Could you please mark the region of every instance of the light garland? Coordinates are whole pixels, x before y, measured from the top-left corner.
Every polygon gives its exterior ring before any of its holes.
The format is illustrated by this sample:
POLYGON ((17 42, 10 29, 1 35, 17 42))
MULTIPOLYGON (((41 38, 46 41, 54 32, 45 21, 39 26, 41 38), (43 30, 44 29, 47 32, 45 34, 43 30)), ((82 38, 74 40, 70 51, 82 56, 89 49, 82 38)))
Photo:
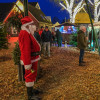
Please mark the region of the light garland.
POLYGON ((72 11, 74 3, 75 0, 70 0, 70 3, 68 3, 68 0, 65 0, 66 4, 66 6, 60 2, 59 4, 65 9, 69 12, 70 18, 70 22, 73 23, 75 22, 75 17, 73 17, 73 15, 76 16, 77 13, 76 13, 81 6, 82 6, 83 0, 81 0, 81 3, 80 1, 74 10, 73 14, 72 11))
POLYGON ((89 1, 91 5, 94 5, 91 0, 87 0, 89 1))
POLYGON ((100 9, 99 7, 99 11, 97 11, 99 4, 100 6, 100 1, 98 0, 94 0, 95 9, 94 10, 94 22, 98 22, 100 15, 100 9))
MULTIPOLYGON (((70 18, 70 22, 72 22, 72 9, 69 5, 69 4, 65 6, 65 5, 60 2, 59 4, 66 10, 69 12, 70 18)), ((67 1, 68 0, 66 0, 66 1, 67 1)))
MULTIPOLYGON (((69 12, 70 17, 70 21, 71 23, 75 23, 75 19, 76 15, 86 4, 82 2, 85 0, 81 0, 75 8, 74 11, 72 11, 74 3, 75 0, 70 0, 70 2, 67 1, 69 0, 65 0, 66 5, 64 5, 64 4, 60 2, 59 4, 66 10, 69 12), (83 4, 82 5, 82 3, 83 3, 83 4)), ((97 11, 98 6, 100 5, 100 1, 98 0, 94 0, 94 4, 93 3, 91 0, 88 0, 91 5, 96 5, 95 6, 94 13, 94 21, 97 22, 98 22, 98 20, 100 16, 100 9, 99 7, 99 11, 97 11), (98 13, 97 14, 97 12, 98 12, 98 13)))

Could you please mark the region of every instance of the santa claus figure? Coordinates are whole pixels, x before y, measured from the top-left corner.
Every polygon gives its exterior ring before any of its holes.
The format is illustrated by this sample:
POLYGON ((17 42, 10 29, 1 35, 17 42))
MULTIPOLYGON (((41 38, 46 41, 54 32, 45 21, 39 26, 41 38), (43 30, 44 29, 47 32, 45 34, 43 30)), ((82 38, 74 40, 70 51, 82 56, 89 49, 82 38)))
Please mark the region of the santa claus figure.
POLYGON ((37 68, 38 60, 40 60, 40 46, 36 39, 35 39, 34 35, 34 31, 36 31, 36 26, 34 24, 33 20, 27 16, 21 19, 22 24, 21 29, 19 36, 19 45, 21 53, 21 58, 20 56, 21 62, 22 65, 23 63, 25 70, 25 83, 27 88, 28 100, 40 100, 38 96, 37 98, 35 95, 35 92, 38 92, 36 91, 34 91, 33 86, 36 79, 37 73, 37 68))

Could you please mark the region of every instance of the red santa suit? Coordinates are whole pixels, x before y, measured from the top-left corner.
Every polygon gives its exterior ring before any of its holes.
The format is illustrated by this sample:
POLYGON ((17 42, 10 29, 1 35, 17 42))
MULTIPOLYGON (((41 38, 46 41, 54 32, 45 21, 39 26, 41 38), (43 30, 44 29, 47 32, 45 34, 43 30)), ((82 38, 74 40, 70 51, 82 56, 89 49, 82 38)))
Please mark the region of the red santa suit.
POLYGON ((21 64, 23 64, 25 68, 25 77, 24 75, 25 79, 25 82, 27 87, 32 87, 34 84, 35 79, 36 81, 37 71, 37 64, 39 59, 40 61, 40 56, 39 54, 40 50, 40 46, 36 39, 35 39, 34 35, 32 35, 30 31, 26 28, 26 26, 31 24, 33 23, 32 19, 31 19, 27 16, 25 17, 22 19, 21 18, 22 25, 21 30, 19 36, 19 45, 21 53, 21 58, 20 56, 21 62, 21 64))

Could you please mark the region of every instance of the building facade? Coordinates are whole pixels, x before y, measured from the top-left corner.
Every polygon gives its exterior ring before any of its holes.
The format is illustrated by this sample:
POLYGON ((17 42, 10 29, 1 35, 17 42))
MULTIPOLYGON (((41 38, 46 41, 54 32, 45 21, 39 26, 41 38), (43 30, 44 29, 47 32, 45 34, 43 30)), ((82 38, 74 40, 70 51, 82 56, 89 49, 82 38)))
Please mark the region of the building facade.
MULTIPOLYGON (((43 27, 48 26, 49 26, 49 28, 50 30, 52 26, 51 17, 50 16, 46 16, 41 10, 38 2, 32 2, 28 3, 28 13, 29 17, 33 20, 35 25, 39 28, 42 26, 45 26, 43 27)), ((13 15, 20 14, 23 18, 24 16, 24 7, 23 2, 22 2, 19 0, 17 0, 16 3, 8 3, 10 4, 6 3, 0 3, 0 13, 1 17, 0 18, 0 22, 6 23, 10 17, 15 16, 13 15)), ((18 36, 18 32, 16 28, 16 27, 11 26, 9 30, 10 30, 11 37, 12 36, 18 36)))

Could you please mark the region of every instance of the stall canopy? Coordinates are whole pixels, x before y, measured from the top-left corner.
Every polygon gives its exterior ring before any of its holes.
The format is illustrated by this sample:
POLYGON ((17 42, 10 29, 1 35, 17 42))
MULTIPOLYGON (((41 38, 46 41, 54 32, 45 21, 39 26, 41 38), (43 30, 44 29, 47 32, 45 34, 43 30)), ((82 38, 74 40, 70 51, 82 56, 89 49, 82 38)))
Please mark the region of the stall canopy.
POLYGON ((100 21, 93 24, 95 26, 100 26, 100 21))
POLYGON ((66 26, 78 26, 72 23, 64 22, 66 23, 63 23, 59 25, 55 26, 57 27, 66 26))
POLYGON ((56 26, 60 25, 59 22, 56 22, 55 25, 54 23, 52 27, 56 27, 56 26))
MULTIPOLYGON (((100 21, 98 22, 93 23, 94 26, 100 26, 100 21)), ((91 24, 88 25, 91 26, 91 24)))

